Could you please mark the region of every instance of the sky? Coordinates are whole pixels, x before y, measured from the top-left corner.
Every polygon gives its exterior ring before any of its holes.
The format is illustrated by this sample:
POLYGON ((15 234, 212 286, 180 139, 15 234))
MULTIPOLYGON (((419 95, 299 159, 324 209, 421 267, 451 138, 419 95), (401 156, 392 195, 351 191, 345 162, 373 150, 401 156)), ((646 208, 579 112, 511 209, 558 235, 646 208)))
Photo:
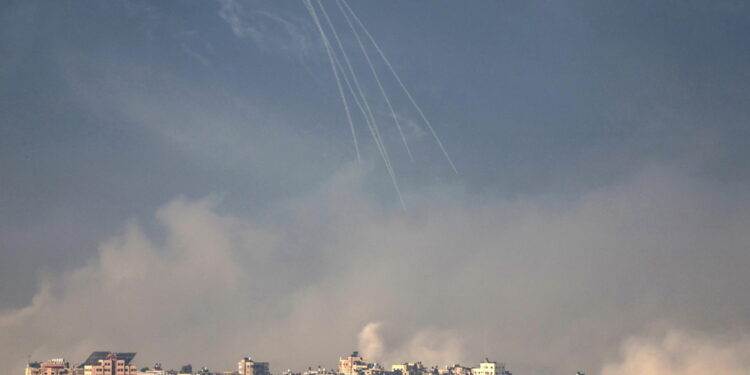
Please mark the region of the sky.
POLYGON ((606 375, 746 374, 750 369, 750 301, 747 297, 750 260, 750 104, 750 5, 743 1, 547 1, 349 0, 436 131, 456 167, 455 174, 423 120, 371 45, 366 45, 414 157, 411 161, 363 55, 335 0, 321 0, 337 28, 377 120, 404 203, 404 208, 364 120, 349 97, 361 158, 357 154, 323 39, 302 0, 238 0, 159 2, 128 0, 101 2, 0 0, 0 374, 20 373, 29 357, 38 361, 63 356, 78 363, 94 350, 135 351, 139 367, 161 362, 174 369, 185 363, 229 371, 243 355, 270 361, 272 372, 333 364, 354 349, 384 364, 421 360, 430 365, 475 364, 486 357, 506 363, 515 374, 599 373, 606 375))

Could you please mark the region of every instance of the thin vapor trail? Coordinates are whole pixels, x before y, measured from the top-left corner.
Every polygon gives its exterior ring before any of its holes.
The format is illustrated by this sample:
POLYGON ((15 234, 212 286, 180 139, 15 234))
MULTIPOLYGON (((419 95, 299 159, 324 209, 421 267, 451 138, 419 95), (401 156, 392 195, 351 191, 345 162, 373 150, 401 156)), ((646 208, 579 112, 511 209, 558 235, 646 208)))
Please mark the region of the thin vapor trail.
MULTIPOLYGON (((359 91, 367 113, 363 110, 364 115, 369 129, 377 146, 393 184, 400 202, 402 209, 406 210, 406 207, 385 145, 380 134, 377 124, 367 101, 355 75, 348 58, 346 51, 341 43, 337 33, 321 2, 318 1, 320 7, 326 18, 346 60, 359 91)), ((311 0, 303 0, 322 37, 339 87, 340 94, 344 98, 338 75, 339 69, 355 101, 362 111, 362 106, 357 99, 347 78, 345 72, 331 46, 323 29, 311 0)), ((353 130, 353 121, 351 124, 353 130)))
POLYGON ((318 3, 330 29, 336 40, 342 55, 348 67, 353 80, 357 86, 359 94, 353 88, 346 72, 342 66, 334 49, 333 57, 337 67, 341 72, 345 83, 352 97, 362 113, 365 121, 370 130, 380 153, 383 157, 390 174, 390 160, 387 154, 387 150, 384 151, 384 145, 379 135, 373 128, 373 122, 370 120, 371 116, 371 112, 364 93, 361 89, 356 75, 351 65, 347 54, 341 42, 336 29, 322 3, 319 1, 318 3), (361 95, 361 102, 359 97, 361 95))
POLYGON ((332 50, 327 37, 320 23, 310 0, 305 0, 305 4, 319 31, 323 40, 331 65, 340 96, 343 104, 350 127, 357 157, 358 162, 361 162, 361 158, 356 133, 348 104, 338 75, 338 71, 335 66, 332 50))
MULTIPOLYGON (((332 32, 341 52, 353 81, 361 98, 362 103, 366 110, 365 119, 372 127, 371 131, 374 131, 373 136, 381 152, 388 171, 395 184, 395 173, 385 144, 380 133, 378 125, 371 108, 354 69, 337 31, 321 1, 318 2, 332 32)), ((342 68, 342 74, 347 82, 345 73, 342 68)), ((356 100, 356 95, 352 95, 356 100)))
MULTIPOLYGON (((336 37, 343 56, 348 67, 353 80, 361 98, 367 113, 366 118, 370 118, 368 124, 372 124, 372 128, 371 131, 374 130, 373 138, 375 139, 376 143, 380 145, 380 149, 387 170, 400 197, 400 190, 398 186, 394 170, 385 144, 380 133, 378 124, 364 92, 360 84, 355 71, 346 52, 346 50, 338 37, 337 31, 334 36, 336 37)), ((351 28, 352 25, 348 19, 347 20, 351 28)), ((402 207, 406 207, 405 206, 402 200, 402 207)))
POLYGON ((342 74, 351 94, 361 111, 364 117, 369 130, 382 157, 387 170, 403 210, 407 209, 406 208, 393 168, 383 142, 377 129, 373 124, 374 120, 371 113, 368 115, 357 97, 351 84, 344 73, 344 69, 336 56, 335 59, 338 69, 341 70, 342 74))
POLYGON ((347 0, 336 0, 340 8, 342 2, 344 5, 371 42, 400 86, 427 126, 433 137, 456 175, 458 173, 457 169, 439 137, 420 107, 416 102, 388 59, 374 38, 346 1, 347 0))
POLYGON ((358 43, 372 73, 376 83, 391 113, 408 155, 409 155, 411 161, 414 160, 409 146, 395 111, 378 75, 373 63, 361 39, 359 34, 344 10, 337 1, 337 5, 338 5, 358 43))
MULTIPOLYGON (((363 114, 375 140, 384 159, 389 174, 392 174, 392 178, 395 179, 395 174, 385 145, 380 134, 375 118, 364 93, 345 49, 337 31, 321 1, 317 1, 325 18, 332 32, 343 57, 361 98, 361 100, 367 110, 363 114)), ((335 52, 334 57, 341 71, 345 82, 349 87, 352 96, 360 107, 362 109, 359 101, 351 86, 346 73, 338 60, 335 52)))
MULTIPOLYGON (((356 75, 350 62, 348 55, 345 50, 336 29, 322 3, 323 2, 318 1, 322 13, 329 27, 330 28, 348 68, 354 82, 357 87, 362 100, 362 103, 353 89, 346 72, 341 65, 334 48, 333 56, 338 68, 342 72, 342 77, 356 103, 360 109, 368 126, 372 126, 370 122, 370 118, 363 107, 363 102, 368 112, 371 112, 364 93, 361 89, 356 75)), ((380 149, 382 140, 375 136, 376 143, 380 149)))
POLYGON ((367 113, 345 73, 345 71, 337 56, 334 53, 334 59, 337 67, 341 72, 348 89, 364 118, 369 130, 382 157, 388 173, 392 180, 395 189, 403 208, 405 209, 405 205, 403 201, 399 187, 397 183, 390 159, 385 148, 384 144, 372 122, 374 118, 371 121, 371 116, 367 113))

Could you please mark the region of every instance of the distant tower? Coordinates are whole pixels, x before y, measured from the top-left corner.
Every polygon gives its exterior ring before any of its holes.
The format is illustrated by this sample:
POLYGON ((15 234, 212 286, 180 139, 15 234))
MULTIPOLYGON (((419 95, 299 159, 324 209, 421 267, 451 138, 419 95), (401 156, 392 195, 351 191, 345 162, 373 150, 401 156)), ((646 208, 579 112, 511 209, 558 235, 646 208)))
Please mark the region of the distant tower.
POLYGON ((244 358, 238 362, 238 369, 239 375, 270 375, 269 366, 268 362, 259 362, 253 361, 249 356, 244 358))

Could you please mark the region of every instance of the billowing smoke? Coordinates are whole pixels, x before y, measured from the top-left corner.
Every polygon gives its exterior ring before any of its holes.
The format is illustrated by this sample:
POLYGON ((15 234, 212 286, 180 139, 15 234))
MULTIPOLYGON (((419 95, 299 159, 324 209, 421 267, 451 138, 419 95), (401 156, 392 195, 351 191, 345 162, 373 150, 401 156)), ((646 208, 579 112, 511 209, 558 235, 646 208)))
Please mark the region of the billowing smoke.
POLYGON ((381 323, 377 322, 371 322, 364 326, 358 335, 359 345, 359 349, 362 354, 363 355, 370 360, 376 362, 382 359, 384 348, 383 340, 380 335, 379 330, 381 323))
MULTIPOLYGON (((415 335, 412 339, 407 342, 402 350, 396 353, 392 353, 391 357, 395 363, 400 362, 419 360, 428 365, 445 365, 459 363, 463 363, 466 358, 463 349, 463 340, 459 337, 450 333, 432 330, 422 330, 415 335)), ((471 363, 475 363, 479 360, 474 359, 471 363)))
MULTIPOLYGON (((750 217, 750 195, 743 190, 722 191, 666 168, 652 168, 625 182, 565 201, 555 199, 503 201, 485 199, 478 205, 449 189, 430 192, 422 205, 405 212, 387 213, 364 194, 359 173, 345 173, 306 196, 279 206, 262 221, 224 213, 217 201, 176 199, 156 211, 157 227, 131 222, 120 233, 103 241, 97 256, 62 276, 49 275, 27 307, 0 313, 0 373, 19 374, 28 355, 37 360, 62 356, 80 362, 92 350, 137 351, 136 364, 148 365, 158 361, 173 369, 185 363, 229 370, 244 355, 271 362, 272 371, 334 365, 337 358, 359 348, 368 356, 385 364, 421 360, 427 365, 443 365, 458 361, 470 366, 486 358, 506 362, 515 373, 552 374, 599 368, 616 355, 623 339, 661 325, 718 335, 748 328, 750 309, 746 286, 750 284, 747 222, 750 217)), ((699 368, 732 375, 743 365, 740 346, 673 335, 662 341, 634 341, 626 346, 622 362, 604 367, 604 375, 649 374, 694 374, 699 368)))
POLYGON ((358 335, 360 353, 368 360, 374 362, 384 362, 391 364, 419 361, 428 364, 439 364, 443 365, 460 363, 465 359, 462 340, 451 332, 432 329, 423 329, 417 332, 409 339, 397 347, 387 347, 381 332, 382 322, 370 322, 364 326, 358 335))
POLYGON ((720 339, 693 335, 678 331, 671 331, 661 339, 649 338, 635 338, 628 340, 622 347, 622 362, 605 365, 601 373, 603 375, 701 375, 708 374, 731 375, 744 375, 750 373, 750 341, 747 337, 741 338, 726 338, 720 339))

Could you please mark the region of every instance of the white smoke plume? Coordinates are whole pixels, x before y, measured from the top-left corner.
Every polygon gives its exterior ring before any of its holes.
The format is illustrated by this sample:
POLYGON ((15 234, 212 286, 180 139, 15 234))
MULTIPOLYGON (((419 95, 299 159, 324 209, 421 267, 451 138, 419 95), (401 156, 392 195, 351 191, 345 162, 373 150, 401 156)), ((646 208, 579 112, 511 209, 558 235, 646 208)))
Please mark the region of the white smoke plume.
POLYGON ((402 358, 398 362, 413 361, 417 359, 428 365, 438 365, 442 366, 450 364, 463 363, 466 358, 464 354, 462 340, 450 333, 446 332, 431 330, 421 330, 405 345, 404 349, 397 353, 392 354, 392 358, 402 358))
POLYGON ((359 345, 359 349, 363 356, 371 361, 377 362, 381 360, 383 355, 384 347, 383 339, 380 335, 379 331, 381 324, 380 322, 371 322, 364 326, 358 335, 359 345))
POLYGON ((623 345, 621 362, 606 365, 601 371, 601 375, 703 375, 707 374, 724 375, 745 375, 750 373, 750 338, 718 339, 677 331, 672 331, 660 339, 648 338, 632 338, 623 345))
MULTIPOLYGON (((76 363, 95 350, 136 351, 138 366, 161 362, 172 369, 187 363, 219 370, 233 368, 238 358, 248 355, 271 362, 272 371, 320 365, 331 368, 337 358, 357 348, 386 364, 412 360, 440 366, 458 361, 472 366, 486 357, 507 363, 514 373, 552 374, 601 367, 623 339, 658 321, 689 329, 719 334, 748 328, 745 318, 750 311, 745 285, 750 285, 747 220, 750 215, 750 196, 743 191, 715 194, 713 189, 665 168, 653 168, 628 181, 581 196, 563 204, 538 201, 483 201, 479 206, 450 190, 432 191, 423 204, 407 213, 386 213, 363 192, 361 175, 347 172, 306 196, 277 207, 270 219, 249 219, 223 212, 216 201, 177 199, 157 210, 155 228, 134 221, 103 242, 97 254, 72 272, 46 275, 37 295, 27 307, 0 312, 0 374, 20 374, 27 356, 37 359, 65 357, 76 363)), ((699 362, 671 362, 666 359, 683 354, 727 371, 742 364, 738 350, 697 341, 669 339, 661 343, 641 342, 627 347, 623 363, 606 367, 606 375, 630 374, 634 371, 694 371, 699 362)))
POLYGON ((372 362, 385 362, 386 365, 407 362, 421 361, 426 364, 441 365, 460 363, 465 359, 462 342, 454 333, 432 329, 423 329, 418 331, 400 346, 396 347, 388 347, 381 332, 382 322, 370 322, 364 326, 358 335, 359 344, 358 348, 365 359, 372 362))

